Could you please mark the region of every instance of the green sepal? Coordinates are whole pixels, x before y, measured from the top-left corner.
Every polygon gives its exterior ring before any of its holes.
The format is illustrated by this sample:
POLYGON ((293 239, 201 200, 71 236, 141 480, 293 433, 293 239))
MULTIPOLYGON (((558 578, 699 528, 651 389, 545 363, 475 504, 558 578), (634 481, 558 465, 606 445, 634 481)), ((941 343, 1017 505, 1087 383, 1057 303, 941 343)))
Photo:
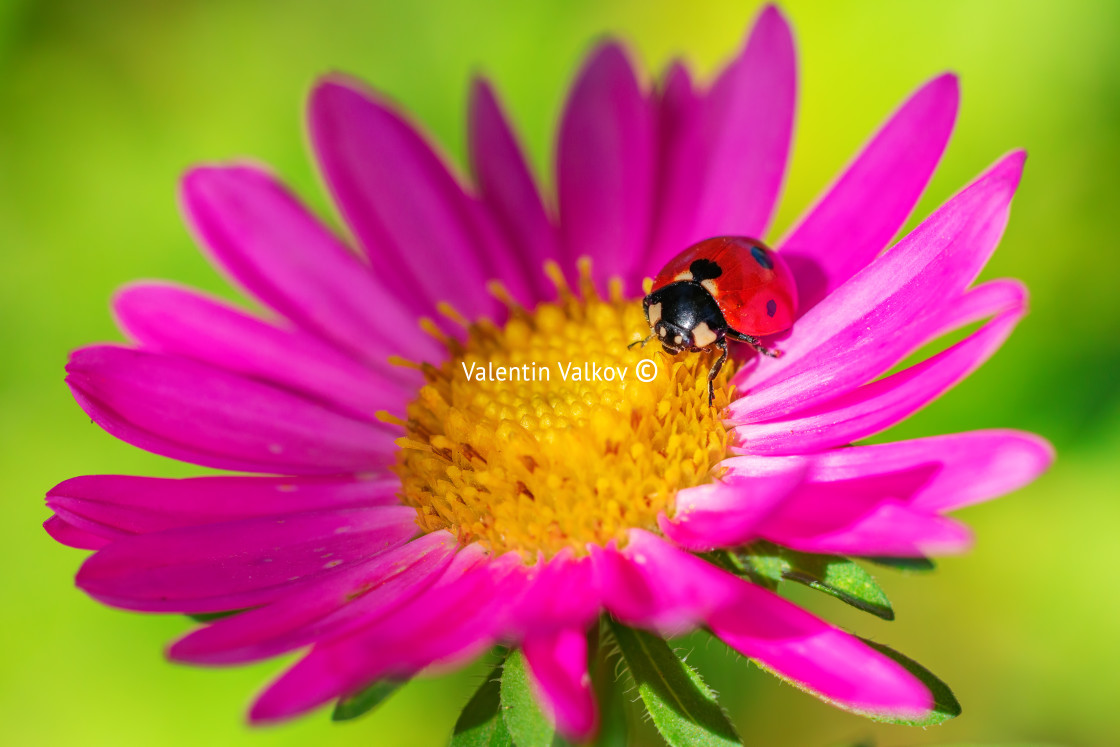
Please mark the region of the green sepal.
POLYGON ((723 554, 739 573, 773 591, 781 580, 795 581, 828 594, 850 605, 886 620, 894 620, 894 612, 886 595, 868 572, 851 560, 839 556, 810 554, 795 551, 762 541, 723 554))
POLYGON ((923 727, 939 724, 961 715, 962 709, 949 686, 924 667, 913 660, 885 645, 865 639, 861 639, 869 646, 899 664, 929 689, 934 699, 934 707, 929 715, 921 719, 902 719, 873 714, 868 714, 872 719, 888 723, 923 727))
POLYGON ((839 556, 813 555, 782 549, 781 554, 788 566, 783 572, 783 578, 798 582, 828 594, 852 606, 889 621, 894 619, 894 612, 886 595, 868 572, 852 561, 839 556))
POLYGON ((712 554, 723 557, 724 562, 719 563, 733 572, 746 577, 753 582, 772 591, 776 591, 782 579, 782 574, 787 565, 779 554, 777 546, 765 541, 760 541, 736 550, 712 554))
POLYGON ((662 638, 628 627, 610 619, 609 625, 629 674, 637 688, 639 695, 659 733, 671 747, 728 747, 742 744, 732 725, 718 703, 715 693, 705 685, 699 674, 681 659, 662 638))
POLYGON ((500 665, 491 672, 466 705, 456 722, 449 747, 513 747, 513 741, 507 728, 502 713, 500 693, 502 670, 500 665))
POLYGON ((504 722, 513 741, 519 747, 551 747, 555 735, 553 725, 541 711, 533 694, 525 661, 521 651, 517 650, 510 653, 503 664, 500 685, 500 699, 504 722))
POLYGON ((600 722, 598 735, 595 741, 596 747, 626 747, 630 742, 629 736, 630 728, 627 717, 627 709, 630 699, 618 684, 617 662, 620 655, 618 645, 610 630, 606 614, 600 616, 589 637, 589 668, 596 699, 600 709, 600 722))
POLYGON ((930 559, 923 557, 867 557, 863 559, 881 566, 904 572, 912 572, 921 573, 933 571, 936 567, 935 563, 930 559))
POLYGON ((208 613, 192 613, 185 615, 195 622, 206 623, 235 615, 245 611, 245 609, 234 610, 208 613))
POLYGON ((880 722, 908 726, 930 726, 942 723, 961 714, 961 706, 947 685, 918 663, 885 645, 860 638, 868 646, 898 663, 914 676, 931 692, 934 702, 931 712, 925 717, 918 719, 908 719, 878 712, 854 708, 829 698, 799 682, 791 679, 753 659, 752 664, 798 689, 846 711, 880 722))
POLYGON ((393 680, 387 679, 377 681, 355 694, 341 698, 337 701, 331 717, 332 721, 344 721, 356 718, 365 714, 374 709, 399 689, 407 680, 393 680))

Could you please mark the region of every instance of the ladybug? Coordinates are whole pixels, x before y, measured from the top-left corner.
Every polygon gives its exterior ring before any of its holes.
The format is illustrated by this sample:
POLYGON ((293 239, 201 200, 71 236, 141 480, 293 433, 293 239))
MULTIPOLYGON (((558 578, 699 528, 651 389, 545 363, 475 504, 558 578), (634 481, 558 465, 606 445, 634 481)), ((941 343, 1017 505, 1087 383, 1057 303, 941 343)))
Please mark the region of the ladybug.
POLYGON ((650 293, 643 298, 643 308, 652 332, 649 336, 630 345, 645 344, 656 336, 666 352, 674 355, 683 351, 698 352, 715 345, 722 354, 708 373, 709 407, 714 399, 713 383, 728 356, 726 339, 744 342, 763 355, 778 357, 780 352, 763 346, 758 338, 783 331, 792 325, 797 307, 796 285, 788 267, 778 255, 758 240, 746 237, 727 236, 706 239, 689 247, 668 262, 656 277, 650 293))

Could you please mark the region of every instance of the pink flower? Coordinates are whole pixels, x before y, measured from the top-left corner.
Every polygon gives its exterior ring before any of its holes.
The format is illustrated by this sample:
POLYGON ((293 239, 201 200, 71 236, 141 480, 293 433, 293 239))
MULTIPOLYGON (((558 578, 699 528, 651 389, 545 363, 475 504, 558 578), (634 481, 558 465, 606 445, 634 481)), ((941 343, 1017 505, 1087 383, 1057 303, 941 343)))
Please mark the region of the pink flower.
POLYGON ((210 476, 181 480, 95 474, 62 482, 46 498, 54 513, 45 528, 63 544, 95 550, 77 576, 77 586, 104 603, 131 610, 187 614, 247 610, 209 623, 174 643, 170 657, 198 664, 238 664, 310 647, 304 657, 263 692, 251 712, 254 722, 290 718, 382 679, 402 679, 434 664, 462 663, 497 644, 521 648, 536 691, 562 733, 578 739, 595 733, 597 705, 589 682, 587 634, 604 611, 620 623, 668 636, 704 626, 734 649, 838 706, 878 716, 919 719, 934 707, 927 686, 893 659, 769 591, 694 554, 763 540, 801 552, 898 558, 965 551, 972 537, 949 511, 1012 491, 1039 476, 1052 460, 1051 448, 1037 436, 1011 431, 970 432, 880 445, 847 446, 892 426, 958 383, 1000 346, 1026 310, 1026 290, 1013 279, 973 284, 1005 228, 1025 154, 1006 155, 884 253, 916 203, 948 142, 958 107, 957 79, 944 74, 911 95, 787 235, 772 243, 793 267, 801 300, 800 319, 774 343, 784 354, 780 359, 742 358, 723 426, 704 407, 688 367, 646 410, 644 386, 595 388, 557 406, 544 389, 528 399, 464 401, 456 365, 482 353, 553 342, 628 354, 641 325, 604 329, 589 324, 591 307, 630 321, 642 279, 690 243, 713 235, 765 236, 786 169, 797 90, 791 30, 776 9, 760 15, 744 49, 709 87, 695 84, 679 63, 652 90, 642 87, 621 46, 600 45, 580 71, 559 127, 556 210, 539 193, 489 84, 474 85, 468 118, 473 187, 466 189, 397 109, 351 80, 332 75, 318 83, 309 102, 315 155, 361 253, 360 257, 312 216, 270 174, 254 165, 200 167, 184 177, 183 210, 200 242, 228 275, 274 313, 266 320, 189 289, 143 282, 124 289, 115 300, 115 314, 134 345, 98 345, 75 351, 66 380, 84 411, 107 432, 141 448, 198 465, 265 476, 210 476), (927 342, 981 320, 983 324, 960 342, 896 374, 882 375, 927 342), (561 287, 559 298, 541 265, 553 261, 570 283, 584 283, 579 299, 561 287), (610 300, 598 300, 576 258, 588 255, 596 286, 621 278, 610 300), (451 318, 510 320, 466 329, 451 318), (694 439, 682 457, 666 458, 681 439, 694 439), (582 467, 609 452, 611 468, 582 467), (564 323, 583 335, 564 343, 564 323))

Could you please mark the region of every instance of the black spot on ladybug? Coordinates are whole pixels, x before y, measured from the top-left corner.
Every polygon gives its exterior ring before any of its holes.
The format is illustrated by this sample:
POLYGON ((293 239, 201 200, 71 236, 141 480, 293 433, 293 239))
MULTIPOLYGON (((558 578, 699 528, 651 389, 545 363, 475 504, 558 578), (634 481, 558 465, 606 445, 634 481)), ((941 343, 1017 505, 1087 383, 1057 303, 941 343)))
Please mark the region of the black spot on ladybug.
MULTIPOLYGON (((772 261, 765 251, 758 247, 751 247, 750 251, 753 257, 759 265, 768 270, 772 270, 774 266, 772 261)), ((772 312, 770 316, 774 316, 772 312)))
POLYGON ((777 309, 777 305, 775 299, 770 299, 766 305, 767 314, 771 318, 775 316, 777 309))
POLYGON ((695 282, 701 282, 720 277, 723 273, 722 268, 714 261, 702 258, 692 262, 689 268, 695 282))

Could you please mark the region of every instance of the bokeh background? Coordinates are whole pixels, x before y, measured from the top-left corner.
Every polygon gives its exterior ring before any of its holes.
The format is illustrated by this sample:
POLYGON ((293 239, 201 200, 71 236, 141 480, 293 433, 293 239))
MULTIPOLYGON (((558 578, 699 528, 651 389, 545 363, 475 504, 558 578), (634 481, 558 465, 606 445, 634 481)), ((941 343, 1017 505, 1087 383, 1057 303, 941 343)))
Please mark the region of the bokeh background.
MULTIPOLYGON (((605 33, 621 35, 647 71, 680 54, 707 76, 737 49, 758 7, 752 2, 679 3, 672 0, 423 3, 260 0, 102 0, 1 0, 0 5, 0 427, 0 586, 0 741, 7 744, 440 745, 483 672, 416 680, 369 717, 334 726, 323 711, 281 728, 251 730, 242 724, 244 705, 282 663, 227 670, 199 670, 164 663, 160 649, 190 626, 186 618, 141 616, 102 608, 71 587, 84 553, 55 545, 42 531, 44 490, 72 475, 100 472, 188 475, 200 471, 140 452, 104 435, 72 402, 62 381, 66 351, 89 342, 120 339, 106 309, 113 288, 137 277, 168 278, 237 297, 192 245, 176 213, 175 179, 189 164, 246 155, 269 163, 324 215, 334 216, 306 152, 301 107, 315 75, 339 68, 363 77, 407 107, 459 166, 463 166, 465 92, 472 73, 493 77, 543 179, 549 183, 554 127, 566 88, 584 52, 605 33)), ((1061 457, 1051 473, 1019 494, 960 513, 979 536, 975 551, 923 576, 878 573, 898 612, 893 624, 861 615, 828 598, 797 595, 819 613, 908 653, 952 684, 965 709, 962 718, 928 731, 878 725, 820 704, 698 638, 684 641, 751 745, 828 745, 866 739, 883 746, 967 743, 1093 745, 1120 744, 1120 607, 1115 568, 1120 552, 1120 253, 1115 231, 1120 209, 1120 4, 1113 2, 942 2, 872 3, 790 0, 783 6, 793 22, 801 57, 801 99, 792 167, 774 235, 781 232, 910 90, 946 68, 962 74, 963 106, 955 138, 916 215, 923 216, 1001 154, 1020 145, 1031 153, 1006 237, 985 275, 1022 277, 1033 292, 1033 311, 995 360, 888 437, 1003 426, 1034 430, 1053 440, 1061 457)), ((637 729, 635 743, 657 743, 648 726, 637 729)))

